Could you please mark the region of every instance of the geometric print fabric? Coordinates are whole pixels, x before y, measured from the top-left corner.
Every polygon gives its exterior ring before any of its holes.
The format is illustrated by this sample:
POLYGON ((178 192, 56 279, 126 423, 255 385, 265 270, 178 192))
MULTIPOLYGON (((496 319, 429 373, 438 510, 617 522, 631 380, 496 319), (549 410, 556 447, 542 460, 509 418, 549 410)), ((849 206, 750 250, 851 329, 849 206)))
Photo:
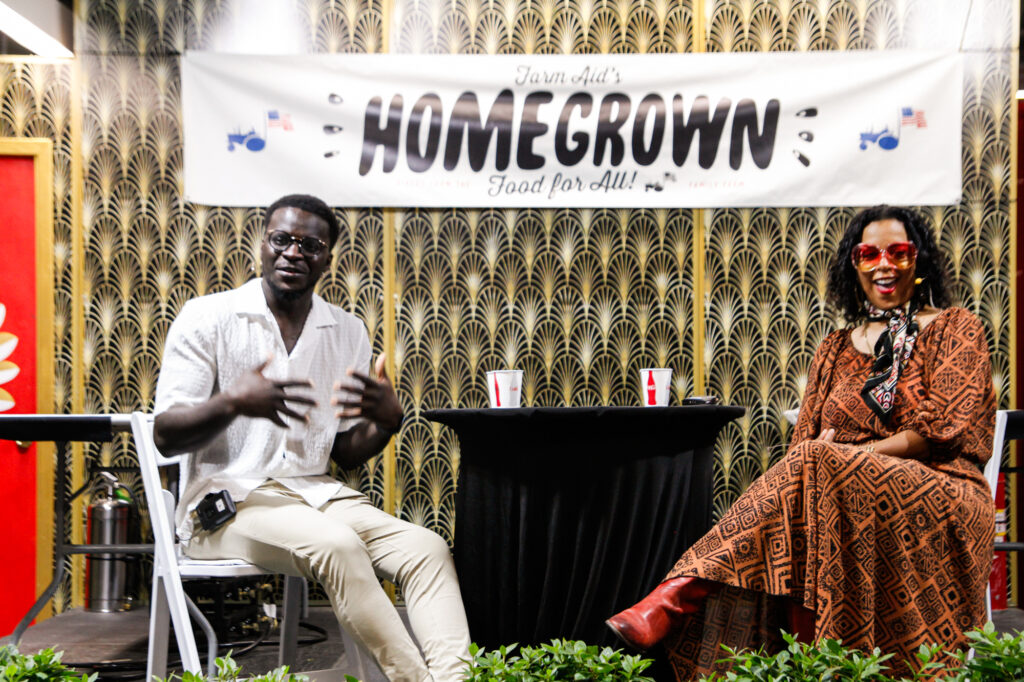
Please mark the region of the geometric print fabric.
POLYGON ((689 617, 679 634, 669 641, 669 657, 680 681, 709 670, 721 656, 720 644, 755 647, 766 640, 778 644, 777 628, 789 625, 776 616, 791 598, 816 612, 816 636, 840 639, 849 646, 895 654, 888 664, 900 671, 921 644, 939 642, 951 649, 965 646, 964 631, 985 622, 984 593, 991 564, 994 523, 992 497, 981 471, 991 452, 995 399, 985 338, 979 320, 966 310, 950 307, 921 331, 915 351, 900 378, 892 421, 885 426, 859 395, 873 360, 852 347, 849 328, 831 333, 817 349, 791 447, 787 455, 746 490, 715 527, 682 556, 668 577, 698 576, 731 586, 714 595, 702 611, 689 617), (859 446, 910 429, 927 438, 929 448, 919 461, 868 452, 859 446), (834 443, 816 439, 828 427, 836 430, 834 443))

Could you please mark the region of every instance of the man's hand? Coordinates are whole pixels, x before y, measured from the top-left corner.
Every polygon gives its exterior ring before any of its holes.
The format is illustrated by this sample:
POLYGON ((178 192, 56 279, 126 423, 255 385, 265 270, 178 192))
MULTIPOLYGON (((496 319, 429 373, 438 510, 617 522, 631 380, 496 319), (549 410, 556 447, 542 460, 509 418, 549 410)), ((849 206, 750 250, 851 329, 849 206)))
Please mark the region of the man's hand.
POLYGON ((265 418, 284 428, 288 426, 282 418, 282 414, 303 421, 307 417, 290 407, 286 403, 294 403, 315 407, 317 402, 309 397, 287 393, 285 389, 297 387, 312 387, 310 380, 272 380, 264 376, 263 372, 273 359, 269 357, 262 365, 243 374, 227 392, 232 405, 237 413, 244 416, 265 418))
POLYGON ((349 368, 348 373, 356 382, 338 383, 333 388, 344 395, 333 398, 332 403, 343 408, 335 416, 342 417, 363 417, 373 422, 382 430, 390 434, 396 433, 402 424, 403 410, 385 369, 386 355, 382 353, 375 364, 373 377, 349 368))

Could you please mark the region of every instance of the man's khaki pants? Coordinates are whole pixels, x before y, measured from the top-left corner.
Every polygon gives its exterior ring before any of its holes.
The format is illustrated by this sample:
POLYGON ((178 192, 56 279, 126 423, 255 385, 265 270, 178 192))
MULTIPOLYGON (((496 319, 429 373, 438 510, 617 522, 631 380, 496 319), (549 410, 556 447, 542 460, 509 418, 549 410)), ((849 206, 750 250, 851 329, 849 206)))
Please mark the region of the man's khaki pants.
POLYGON ((317 510, 307 505, 301 497, 276 483, 268 482, 237 504, 237 514, 231 522, 211 533, 200 532, 189 541, 186 553, 196 559, 239 558, 273 571, 315 579, 324 586, 341 626, 373 655, 389 681, 450 682, 462 679, 470 638, 454 566, 447 544, 436 533, 394 517, 374 507, 364 495, 331 500, 317 510), (393 581, 402 588, 412 629, 423 650, 422 657, 377 578, 393 581))

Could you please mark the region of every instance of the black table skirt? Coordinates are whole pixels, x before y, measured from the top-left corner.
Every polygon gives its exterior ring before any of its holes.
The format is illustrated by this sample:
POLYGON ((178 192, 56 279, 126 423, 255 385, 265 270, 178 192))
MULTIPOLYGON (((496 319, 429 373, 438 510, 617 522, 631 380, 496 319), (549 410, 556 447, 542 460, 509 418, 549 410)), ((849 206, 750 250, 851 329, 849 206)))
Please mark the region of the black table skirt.
POLYGON ((681 553, 708 530, 711 520, 713 445, 721 426, 743 414, 743 408, 723 406, 651 408, 537 408, 427 411, 425 418, 452 426, 460 439, 461 457, 456 496, 455 558, 473 640, 487 648, 514 642, 533 645, 559 637, 582 639, 592 644, 617 644, 602 625, 606 618, 636 601, 661 581, 681 553))

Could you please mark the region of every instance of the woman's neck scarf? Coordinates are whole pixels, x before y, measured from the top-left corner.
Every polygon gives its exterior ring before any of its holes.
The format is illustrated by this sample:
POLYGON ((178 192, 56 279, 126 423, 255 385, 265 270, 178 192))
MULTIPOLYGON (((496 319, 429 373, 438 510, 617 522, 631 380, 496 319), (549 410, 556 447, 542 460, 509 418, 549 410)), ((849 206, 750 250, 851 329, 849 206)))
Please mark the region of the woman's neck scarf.
POLYGON ((875 359, 870 376, 861 392, 862 397, 869 408, 885 423, 889 421, 894 406, 897 382, 903 367, 910 359, 919 331, 919 327, 914 317, 916 310, 912 310, 909 303, 884 311, 875 307, 869 303, 865 303, 869 321, 886 321, 886 327, 876 342, 874 350, 875 359))

